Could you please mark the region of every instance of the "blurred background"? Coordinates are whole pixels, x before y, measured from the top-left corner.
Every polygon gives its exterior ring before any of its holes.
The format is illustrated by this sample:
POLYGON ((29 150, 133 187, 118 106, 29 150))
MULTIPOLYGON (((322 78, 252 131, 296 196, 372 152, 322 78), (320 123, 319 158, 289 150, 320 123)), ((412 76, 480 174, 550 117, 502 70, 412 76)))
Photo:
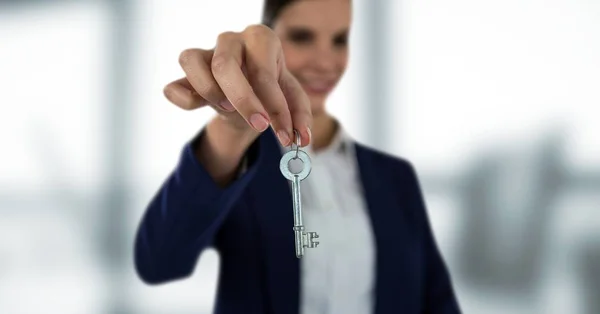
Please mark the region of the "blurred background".
MULTIPOLYGON (((600 2, 591 0, 420 1, 354 0, 354 24, 351 36, 351 60, 349 70, 327 105, 358 141, 411 160, 419 172, 436 238, 451 272, 459 301, 464 313, 600 313, 600 57, 600 2)), ((220 261, 216 251, 207 251, 202 255, 192 278, 161 286, 146 286, 135 275, 132 259, 133 239, 144 208, 177 162, 181 148, 213 114, 210 109, 185 112, 168 103, 162 95, 163 85, 184 75, 177 62, 179 52, 188 47, 212 48, 218 33, 228 30, 241 31, 246 25, 260 22, 262 0, 61 0, 51 1, 3 0, 0 9, 0 313, 90 313, 114 314, 211 313, 220 261)))

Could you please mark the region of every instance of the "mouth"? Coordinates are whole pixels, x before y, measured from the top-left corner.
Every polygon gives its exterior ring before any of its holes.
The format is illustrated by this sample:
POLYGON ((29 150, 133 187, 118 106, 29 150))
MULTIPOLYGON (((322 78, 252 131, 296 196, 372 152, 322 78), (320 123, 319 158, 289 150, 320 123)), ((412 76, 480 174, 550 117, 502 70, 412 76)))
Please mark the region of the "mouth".
POLYGON ((306 92, 313 94, 326 94, 330 92, 335 86, 335 81, 329 80, 304 80, 300 82, 302 83, 301 84, 304 88, 306 92))

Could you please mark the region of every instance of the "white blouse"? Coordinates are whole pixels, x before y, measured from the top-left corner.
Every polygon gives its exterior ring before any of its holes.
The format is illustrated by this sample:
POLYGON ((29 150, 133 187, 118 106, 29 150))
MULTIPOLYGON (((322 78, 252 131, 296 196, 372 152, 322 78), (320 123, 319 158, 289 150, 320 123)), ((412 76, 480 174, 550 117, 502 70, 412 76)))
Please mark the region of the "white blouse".
MULTIPOLYGON (((334 140, 330 146, 316 153, 308 146, 303 148, 311 157, 312 167, 310 175, 301 182, 304 230, 318 232, 319 247, 306 250, 300 265, 301 277, 300 314, 368 314, 374 312, 375 242, 362 189, 353 141, 340 125, 334 140)), ((281 147, 284 152, 290 149, 281 147)))

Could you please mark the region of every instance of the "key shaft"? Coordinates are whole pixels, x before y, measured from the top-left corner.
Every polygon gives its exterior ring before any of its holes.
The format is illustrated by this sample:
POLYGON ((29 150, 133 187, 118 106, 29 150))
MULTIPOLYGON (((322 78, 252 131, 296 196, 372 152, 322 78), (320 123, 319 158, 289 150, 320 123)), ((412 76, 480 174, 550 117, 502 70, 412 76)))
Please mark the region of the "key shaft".
POLYGON ((301 258, 304 254, 304 244, 305 242, 303 238, 304 231, 302 215, 302 210, 300 186, 300 180, 298 176, 294 176, 292 182, 293 209, 294 224, 295 242, 296 256, 301 258))

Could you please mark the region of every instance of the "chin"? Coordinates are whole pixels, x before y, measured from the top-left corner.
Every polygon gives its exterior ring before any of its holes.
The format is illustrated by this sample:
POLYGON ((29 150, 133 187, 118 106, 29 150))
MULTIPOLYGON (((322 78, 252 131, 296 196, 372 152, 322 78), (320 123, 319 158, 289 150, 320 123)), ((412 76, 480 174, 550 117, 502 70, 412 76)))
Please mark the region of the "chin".
POLYGON ((323 97, 310 97, 311 105, 311 109, 313 116, 321 114, 325 112, 325 98, 323 97))
POLYGON ((315 84, 314 81, 306 80, 300 80, 300 82, 309 99, 311 103, 311 109, 313 116, 318 116, 324 114, 326 110, 325 105, 328 97, 336 85, 338 81, 330 79, 327 83, 321 83, 315 84))

